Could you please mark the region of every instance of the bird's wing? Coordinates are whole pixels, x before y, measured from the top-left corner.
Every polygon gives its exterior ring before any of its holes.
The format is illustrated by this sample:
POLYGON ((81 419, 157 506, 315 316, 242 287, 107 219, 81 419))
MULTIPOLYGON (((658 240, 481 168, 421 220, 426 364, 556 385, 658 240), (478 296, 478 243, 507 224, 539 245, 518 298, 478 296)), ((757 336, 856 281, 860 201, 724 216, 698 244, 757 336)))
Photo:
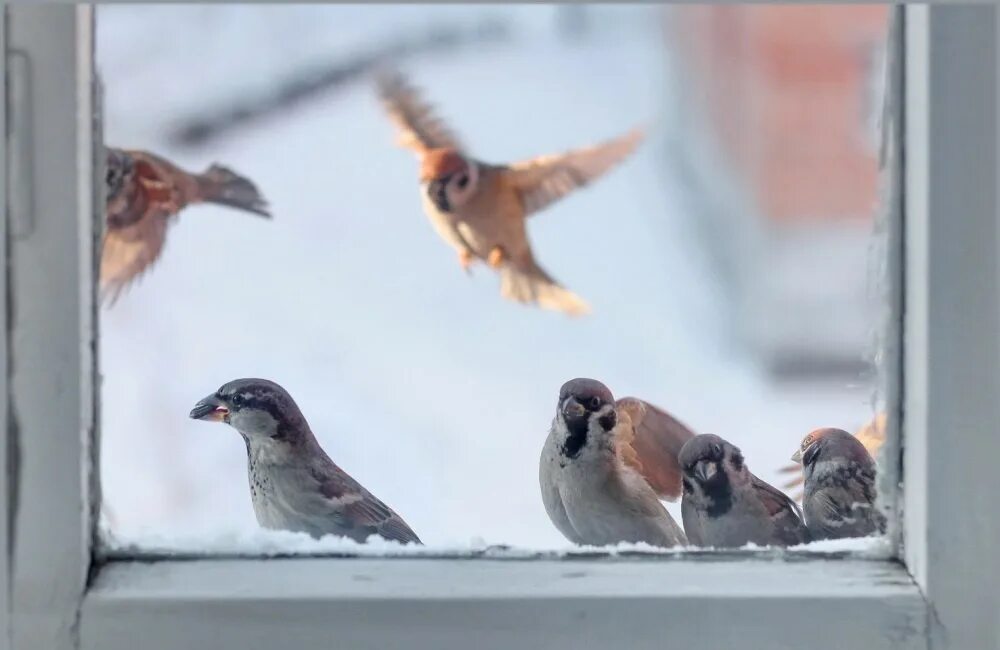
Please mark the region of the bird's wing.
POLYGON ((842 488, 825 488, 810 494, 808 501, 808 518, 809 528, 816 537, 827 538, 858 537, 885 531, 885 517, 873 503, 864 499, 856 500, 850 490, 842 488))
POLYGON ((101 258, 101 297, 111 305, 128 285, 145 271, 160 257, 165 241, 165 235, 168 224, 168 216, 158 212, 148 212, 132 224, 124 227, 108 228, 104 235, 101 258))
POLYGON ((421 543, 418 537, 398 514, 337 467, 332 471, 312 474, 319 481, 319 489, 322 496, 329 500, 340 523, 344 528, 360 530, 368 534, 377 534, 388 540, 393 540, 405 543, 410 542, 421 543))
POLYGON ((414 151, 419 155, 431 149, 446 148, 462 150, 459 140, 442 120, 436 116, 432 107, 421 98, 419 91, 398 71, 381 74, 378 80, 378 89, 381 100, 390 118, 394 123, 399 133, 399 144, 414 151))
POLYGON ((700 516, 696 507, 690 501, 686 500, 682 500, 681 508, 683 528, 689 543, 698 546, 704 546, 704 536, 701 529, 701 525, 700 516))
POLYGON ((644 477, 660 498, 674 501, 681 495, 681 470, 678 459, 681 447, 695 435, 688 427, 663 410, 637 398, 626 397, 617 401, 616 406, 628 415, 632 423, 631 436, 622 441, 621 452, 626 463, 632 466, 644 477))
POLYGON ((594 146, 558 154, 542 156, 510 165, 507 169, 508 180, 521 197, 525 216, 538 212, 577 188, 588 184, 605 173, 626 157, 636 148, 643 136, 641 129, 635 129, 621 136, 594 146))
POLYGON ((751 484, 759 500, 765 508, 773 525, 775 537, 784 544, 791 545, 807 542, 807 532, 802 518, 802 514, 797 504, 781 491, 751 474, 751 484))
POLYGON ((885 412, 877 414, 873 420, 855 432, 855 436, 861 442, 872 457, 877 459, 878 452, 885 440, 886 420, 885 412))

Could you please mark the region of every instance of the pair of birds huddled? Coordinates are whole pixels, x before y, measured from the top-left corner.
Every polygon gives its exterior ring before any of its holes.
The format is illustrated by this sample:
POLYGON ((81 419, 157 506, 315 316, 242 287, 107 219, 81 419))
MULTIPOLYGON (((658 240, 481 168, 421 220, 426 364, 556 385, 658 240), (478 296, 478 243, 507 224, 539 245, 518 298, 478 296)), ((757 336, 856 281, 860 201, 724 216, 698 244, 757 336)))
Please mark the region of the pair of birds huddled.
MULTIPOLYGON (((561 386, 556 414, 541 453, 539 473, 542 502, 552 522, 567 539, 576 544, 601 546, 627 542, 666 547, 687 545, 726 548, 755 544, 761 546, 790 546, 820 539, 868 536, 885 530, 885 518, 876 506, 875 463, 860 441, 840 429, 819 429, 806 436, 794 458, 804 467, 805 485, 804 514, 791 499, 750 472, 740 449, 716 435, 697 435, 665 411, 636 398, 615 399, 608 388, 594 379, 574 379, 561 386), (675 499, 682 494, 683 530, 673 519, 659 499, 675 499)), ((264 379, 239 379, 228 383, 197 403, 189 415, 194 419, 225 422, 236 429, 246 441, 251 498, 258 523, 265 528, 304 532, 316 537, 332 534, 363 542, 373 535, 404 543, 421 541, 400 516, 352 478, 325 454, 296 403, 280 385, 264 379)))
MULTIPOLYGON (((569 193, 598 178, 630 154, 643 138, 639 129, 594 146, 510 164, 490 164, 473 158, 401 74, 393 72, 379 75, 378 90, 387 113, 399 132, 399 143, 417 154, 423 208, 439 236, 457 252, 459 263, 466 272, 479 260, 498 272, 502 297, 578 316, 590 310, 582 299, 555 281, 537 262, 527 236, 526 219, 569 193)), ((161 255, 170 219, 187 205, 206 202, 227 205, 269 218, 266 201, 251 181, 218 164, 201 174, 190 173, 151 153, 108 148, 107 161, 108 208, 101 266, 102 293, 112 303, 126 286, 148 269, 161 255)))

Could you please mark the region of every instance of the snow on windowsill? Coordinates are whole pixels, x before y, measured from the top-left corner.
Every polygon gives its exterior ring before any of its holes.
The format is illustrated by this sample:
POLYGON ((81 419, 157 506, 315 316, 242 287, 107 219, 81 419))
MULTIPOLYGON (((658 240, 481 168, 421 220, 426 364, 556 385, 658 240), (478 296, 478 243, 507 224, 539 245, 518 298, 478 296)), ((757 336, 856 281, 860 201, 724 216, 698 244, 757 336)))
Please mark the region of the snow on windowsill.
POLYGON ((692 546, 666 549, 642 543, 625 543, 601 547, 571 545, 543 548, 493 544, 477 539, 425 546, 388 541, 374 535, 364 544, 331 535, 316 539, 304 533, 261 529, 251 530, 232 530, 217 534, 164 535, 154 531, 138 531, 125 535, 114 533, 104 528, 101 532, 100 556, 105 560, 228 558, 262 557, 267 558, 304 556, 378 558, 476 558, 509 560, 661 557, 675 559, 753 557, 759 559, 846 559, 885 560, 895 555, 888 537, 878 537, 820 541, 784 549, 749 545, 739 549, 705 549, 692 546))

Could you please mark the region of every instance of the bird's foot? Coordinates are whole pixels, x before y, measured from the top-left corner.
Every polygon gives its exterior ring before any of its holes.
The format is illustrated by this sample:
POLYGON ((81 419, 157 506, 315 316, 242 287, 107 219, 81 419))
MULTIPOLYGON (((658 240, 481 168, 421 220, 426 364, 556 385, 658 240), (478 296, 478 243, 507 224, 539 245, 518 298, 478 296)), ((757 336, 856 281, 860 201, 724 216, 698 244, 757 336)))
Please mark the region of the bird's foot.
POLYGON ((467 250, 461 250, 458 255, 460 265, 465 273, 471 275, 471 267, 475 260, 473 254, 467 250))
POLYGON ((491 268, 496 269, 500 267, 504 263, 506 256, 503 248, 499 246, 495 246, 490 251, 487 260, 488 263, 491 268))

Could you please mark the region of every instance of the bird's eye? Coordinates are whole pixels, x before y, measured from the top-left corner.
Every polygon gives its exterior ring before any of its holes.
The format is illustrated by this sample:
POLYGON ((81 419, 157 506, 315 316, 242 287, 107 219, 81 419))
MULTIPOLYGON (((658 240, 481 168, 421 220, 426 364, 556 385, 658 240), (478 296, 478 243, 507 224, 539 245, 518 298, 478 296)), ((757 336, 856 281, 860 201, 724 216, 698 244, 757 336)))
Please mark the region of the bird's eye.
POLYGON ((231 405, 238 408, 243 406, 245 402, 244 397, 240 394, 234 394, 229 400, 231 405))
POLYGON ((713 456, 716 458, 721 458, 723 455, 723 451, 720 444, 715 443, 712 447, 713 456))
POLYGON ((469 178, 467 174, 463 173, 458 176, 457 180, 457 184, 460 189, 464 189, 468 184, 469 178))
POLYGON ((591 410, 597 410, 602 404, 601 399, 597 396, 590 398, 589 403, 591 410))

